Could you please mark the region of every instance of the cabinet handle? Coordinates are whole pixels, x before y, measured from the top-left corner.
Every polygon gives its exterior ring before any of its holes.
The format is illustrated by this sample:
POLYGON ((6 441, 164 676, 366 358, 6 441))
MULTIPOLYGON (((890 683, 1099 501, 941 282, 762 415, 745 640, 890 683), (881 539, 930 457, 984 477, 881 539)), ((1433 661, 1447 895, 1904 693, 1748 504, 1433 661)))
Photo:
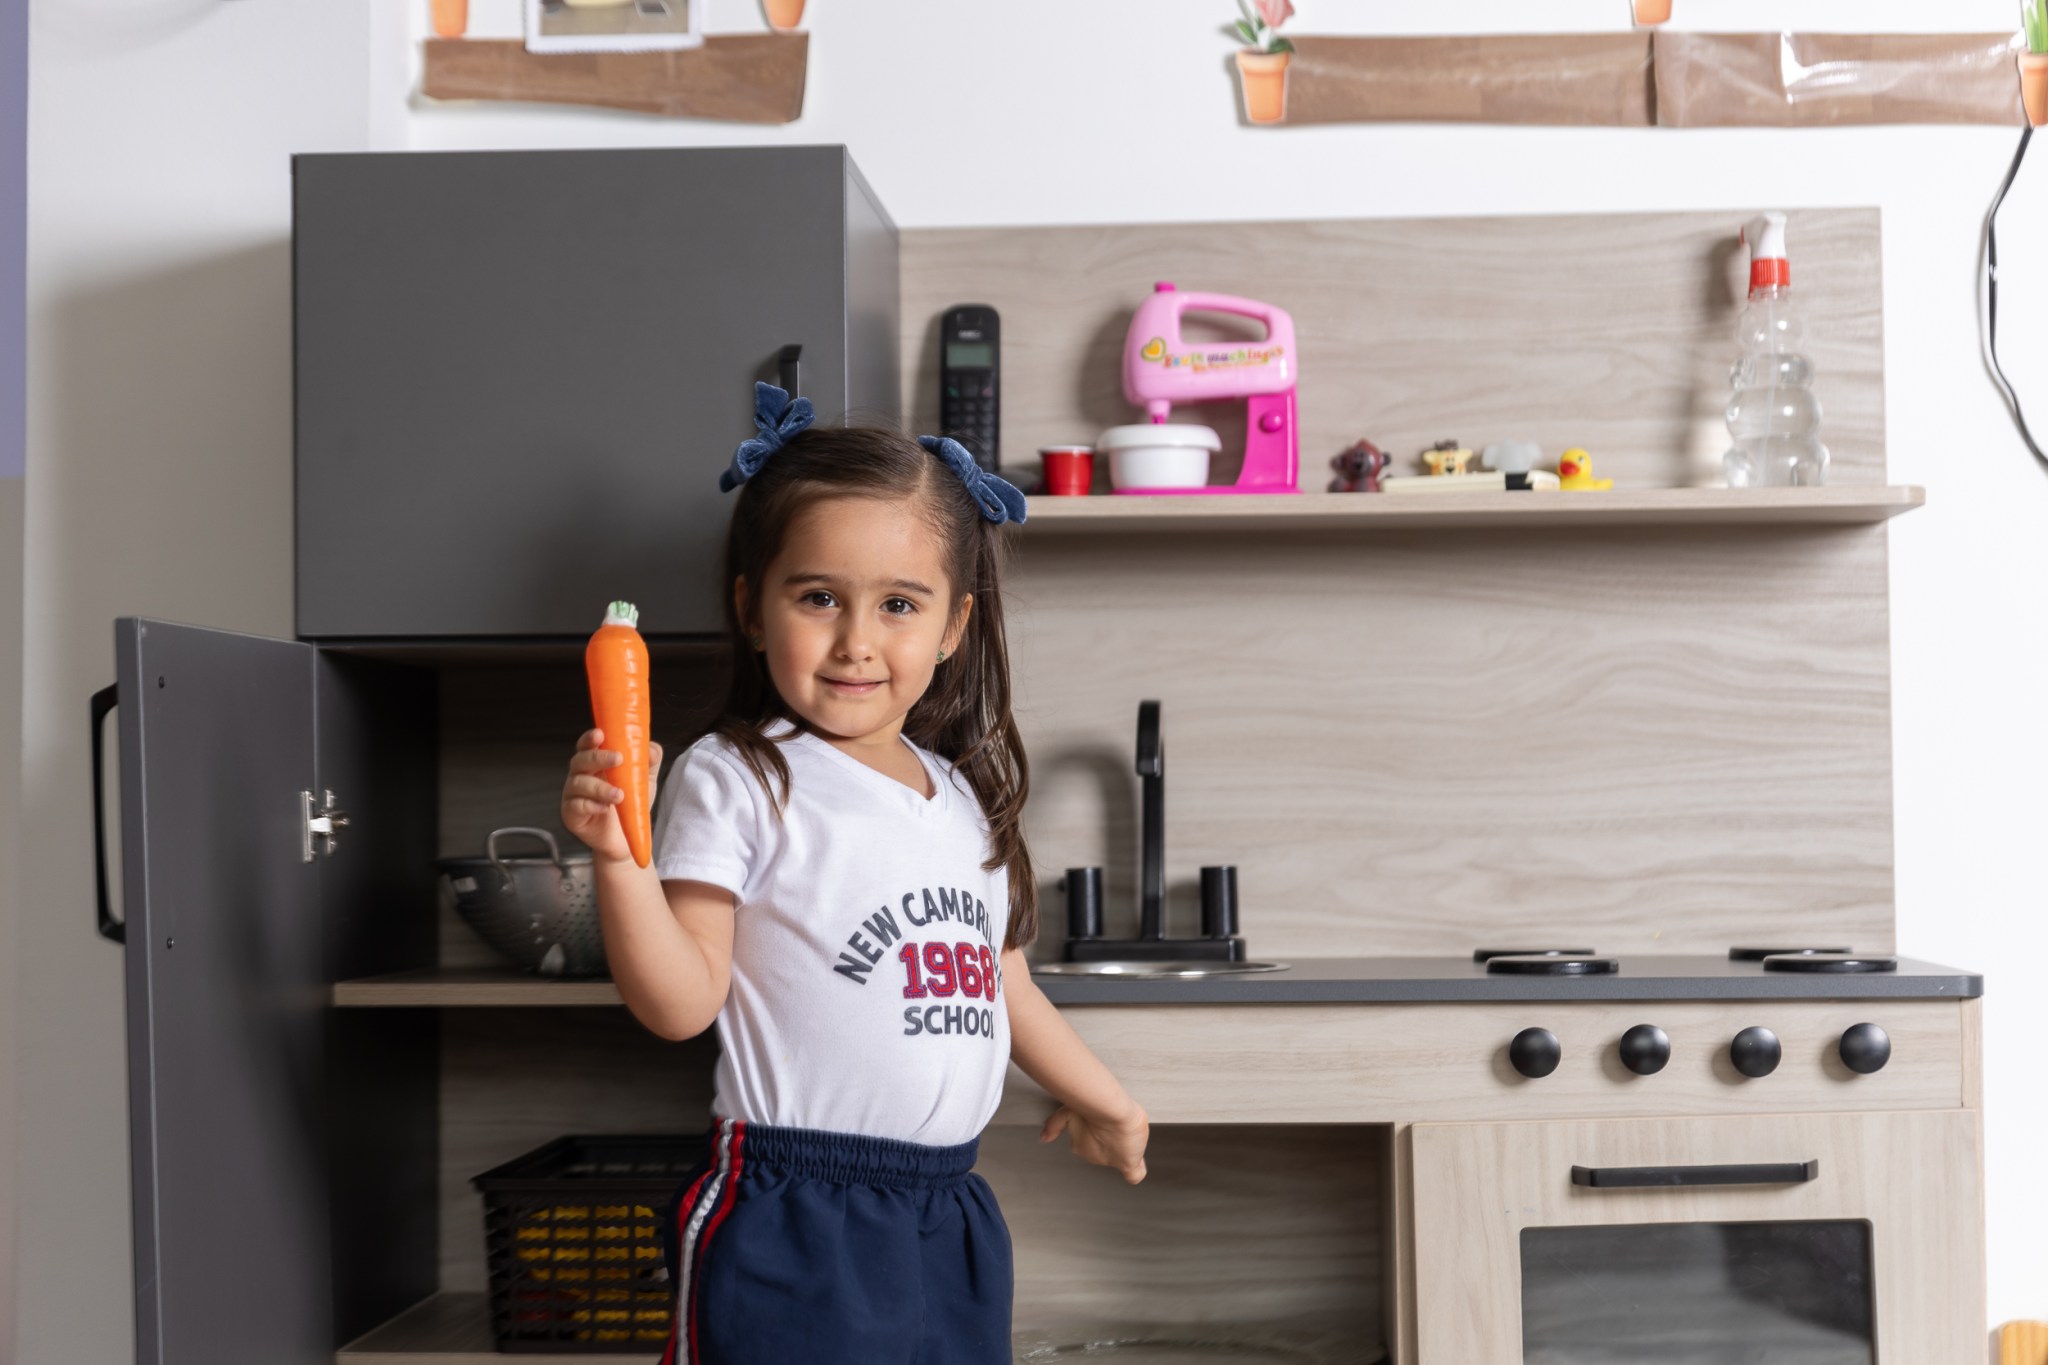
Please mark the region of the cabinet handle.
POLYGON ((1807 1183, 1818 1178, 1818 1159, 1802 1162, 1634 1167, 1588 1167, 1575 1165, 1571 1169, 1572 1184, 1583 1187, 1602 1188, 1762 1185, 1807 1183))
POLYGON ((104 938, 117 943, 125 943, 125 923, 112 916, 106 860, 106 843, 103 782, 103 730, 106 717, 117 707, 119 684, 112 684, 94 693, 91 698, 91 749, 98 931, 104 938))
POLYGON ((778 359, 780 385, 792 398, 801 395, 801 343, 784 344, 780 349, 778 359))

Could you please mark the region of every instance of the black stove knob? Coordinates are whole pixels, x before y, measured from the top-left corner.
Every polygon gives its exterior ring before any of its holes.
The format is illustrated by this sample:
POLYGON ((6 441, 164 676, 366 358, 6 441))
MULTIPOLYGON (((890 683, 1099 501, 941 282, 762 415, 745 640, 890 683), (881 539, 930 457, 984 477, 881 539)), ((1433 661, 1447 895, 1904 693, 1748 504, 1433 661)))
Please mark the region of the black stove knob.
POLYGON ((1522 1030, 1514 1037, 1509 1046, 1509 1058, 1516 1071, 1525 1077, 1533 1079, 1545 1077, 1555 1071, 1561 1059, 1561 1045, 1555 1033, 1543 1028, 1533 1027, 1522 1030))
POLYGON ((1865 1022, 1853 1025, 1844 1032, 1839 1043, 1839 1056, 1849 1069, 1860 1074, 1872 1074, 1882 1069, 1890 1059, 1891 1045, 1886 1031, 1876 1023, 1865 1022))
POLYGON ((1730 1049, 1730 1057, 1736 1069, 1746 1077, 1759 1078, 1769 1075, 1777 1068, 1782 1056, 1782 1050, 1779 1040, 1771 1030, 1758 1026, 1742 1029, 1733 1039, 1730 1049))
POLYGON ((1640 1024, 1624 1032, 1619 1045, 1619 1055, 1624 1066, 1633 1073, 1646 1076, 1660 1072, 1670 1060, 1671 1049, 1668 1035, 1659 1027, 1648 1024, 1640 1024))

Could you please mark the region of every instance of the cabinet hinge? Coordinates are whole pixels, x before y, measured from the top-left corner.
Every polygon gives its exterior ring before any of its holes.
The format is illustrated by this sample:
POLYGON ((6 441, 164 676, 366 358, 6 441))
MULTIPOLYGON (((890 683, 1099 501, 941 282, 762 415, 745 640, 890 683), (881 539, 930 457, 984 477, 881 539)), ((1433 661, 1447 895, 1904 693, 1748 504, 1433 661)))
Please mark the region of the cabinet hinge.
POLYGON ((310 862, 314 861, 316 837, 320 842, 320 852, 330 856, 335 852, 337 831, 348 826, 349 821, 346 813, 337 807, 335 794, 330 790, 323 791, 323 801, 316 814, 312 792, 302 790, 300 796, 302 835, 302 861, 310 862))

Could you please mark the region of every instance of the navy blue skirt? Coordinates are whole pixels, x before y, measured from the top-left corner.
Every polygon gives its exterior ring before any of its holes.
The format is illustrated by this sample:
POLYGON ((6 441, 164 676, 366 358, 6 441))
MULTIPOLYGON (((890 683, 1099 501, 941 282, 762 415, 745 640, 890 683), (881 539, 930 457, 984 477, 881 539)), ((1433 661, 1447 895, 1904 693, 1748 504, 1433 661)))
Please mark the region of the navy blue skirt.
POLYGON ((846 1134, 720 1120, 707 1136, 707 1156, 670 1199, 663 1225, 667 1269, 677 1293, 674 1327, 661 1365, 765 1365, 804 1362, 838 1365, 1009 1365, 1013 1274, 1009 1233, 988 1184, 972 1172, 978 1143, 944 1147, 846 1134))

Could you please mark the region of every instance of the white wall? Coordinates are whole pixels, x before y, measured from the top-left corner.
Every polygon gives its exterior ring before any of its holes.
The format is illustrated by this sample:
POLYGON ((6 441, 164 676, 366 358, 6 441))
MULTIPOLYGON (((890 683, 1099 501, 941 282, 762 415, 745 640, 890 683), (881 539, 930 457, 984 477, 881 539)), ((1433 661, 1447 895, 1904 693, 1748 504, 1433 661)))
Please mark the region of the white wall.
POLYGON ((18 1034, 18 1358, 22 1365, 128 1361, 133 1352, 122 951, 94 933, 86 706, 90 693, 113 679, 112 619, 137 613, 288 636, 292 628, 289 153, 362 148, 368 140, 368 7, 339 0, 36 0, 30 17, 29 440, 26 485, 24 787, 18 968, 9 988, 18 1034))
MULTIPOLYGON (((2015 436, 1977 359, 1974 277, 1980 219, 2017 140, 2014 131, 1979 128, 1688 131, 1380 126, 1256 130, 1237 124, 1228 69, 1230 0, 1126 0, 1095 6, 811 0, 812 57, 805 118, 783 129, 685 124, 587 111, 414 103, 403 144, 422 149, 844 141, 902 226, 1727 208, 1731 230, 1754 209, 1785 205, 1880 205, 1883 213, 1891 477, 1928 486, 1929 506, 1893 527, 1898 939, 1907 953, 1986 971, 1989 1226, 1992 1320, 2048 1315, 2048 1171, 2034 1156, 2048 1113, 2037 1041, 2048 1034, 2048 999, 2031 964, 2048 962, 2047 867, 2037 850, 2048 801, 2037 778, 2048 766, 2048 640, 2035 594, 2048 586, 2048 483, 2015 436)), ((2010 0, 1676 0, 1678 23, 1726 30, 1997 31, 2017 24, 2010 0)), ((1625 0, 1297 1, 1299 32, 1580 31, 1625 26, 1625 0)), ((2037 299, 2034 346, 2015 314, 2008 372, 2032 372, 2038 419, 2048 431, 2048 250, 2040 245, 2048 218, 2048 144, 2007 214, 2007 294, 2037 299)), ((506 0, 473 0, 476 33, 517 33, 517 6, 506 0)), ((749 0, 708 0, 711 31, 760 28, 749 0)), ((401 90, 406 70, 386 51, 380 83, 401 90)))
MULTIPOLYGON (((2048 486, 2013 437, 1975 359, 1972 278, 1977 221, 2014 139, 1987 129, 1696 132, 1398 127, 1251 131, 1234 120, 1223 0, 1125 0, 1097 6, 813 0, 809 115, 786 129, 684 124, 591 111, 409 106, 408 32, 422 28, 425 0, 41 0, 32 10, 29 437, 25 632, 23 914, 17 933, 20 1365, 126 1360, 132 1335, 116 1286, 130 1275, 120 953, 93 935, 84 701, 112 676, 111 618, 136 612, 282 635, 291 631, 287 154, 310 150, 845 141, 902 225, 1727 208, 1731 222, 1764 205, 1878 204, 1884 211, 1893 478, 1928 485, 1931 505, 1893 530, 1900 937, 1908 952, 1987 970, 1993 1317, 2048 1316, 2048 1246, 2030 1224, 2048 1205, 2048 1176, 2031 1162, 2031 1132, 2048 1118, 2028 1048, 2048 1027, 2048 993, 2034 989, 2023 962, 2048 950, 2040 859, 2028 855, 2044 801, 2030 778, 2048 756, 2048 659, 2029 588, 2048 579, 2048 486)), ((1623 0, 1301 2, 1303 32, 1616 27, 1623 0)), ((1714 0, 1716 27, 2004 28, 2012 22, 2008 0, 1714 0)), ((709 0, 711 28, 759 27, 745 0, 709 0)), ((511 0, 474 0, 480 30, 516 31, 511 0)))

